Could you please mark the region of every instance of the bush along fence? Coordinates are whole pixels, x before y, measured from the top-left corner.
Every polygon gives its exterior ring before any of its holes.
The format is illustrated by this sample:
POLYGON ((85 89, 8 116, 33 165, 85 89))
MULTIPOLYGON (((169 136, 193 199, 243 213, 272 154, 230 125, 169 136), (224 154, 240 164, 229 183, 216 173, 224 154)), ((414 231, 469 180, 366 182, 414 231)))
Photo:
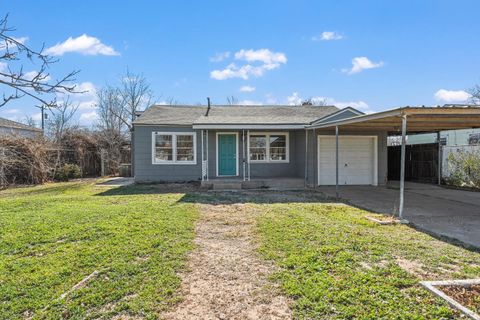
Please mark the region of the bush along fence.
POLYGON ((121 167, 122 159, 129 159, 130 155, 129 148, 124 147, 116 152, 110 152, 94 145, 95 144, 69 146, 73 148, 56 148, 53 143, 40 137, 34 139, 12 136, 0 137, 0 188, 4 188, 14 184, 41 184, 51 180, 62 181, 67 181, 71 179, 87 177, 95 177, 103 175, 117 175, 121 167))
POLYGON ((445 182, 448 184, 460 187, 480 188, 480 146, 444 146, 442 154, 443 163, 442 166, 442 174, 445 182))

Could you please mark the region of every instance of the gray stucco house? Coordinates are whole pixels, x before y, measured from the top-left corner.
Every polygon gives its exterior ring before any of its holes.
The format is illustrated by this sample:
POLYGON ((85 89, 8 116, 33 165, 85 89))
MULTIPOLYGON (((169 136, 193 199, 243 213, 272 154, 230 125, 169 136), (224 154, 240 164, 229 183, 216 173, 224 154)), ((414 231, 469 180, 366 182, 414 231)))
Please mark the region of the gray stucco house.
POLYGON ((13 135, 20 136, 28 138, 33 138, 43 133, 41 129, 26 125, 18 122, 3 118, 0 118, 0 135, 13 135))
MULTIPOLYGON (((336 157, 335 131, 331 129, 310 129, 314 125, 356 117, 363 114, 352 108, 339 109, 333 106, 178 106, 154 105, 141 114, 134 122, 134 174, 136 182, 201 181, 206 184, 221 181, 249 183, 256 187, 267 186, 274 181, 278 184, 294 182, 311 187, 318 185, 334 185, 336 180, 335 161, 336 157)), ((360 131, 341 132, 339 158, 340 162, 339 185, 377 185, 386 183, 387 163, 387 131, 360 131)))

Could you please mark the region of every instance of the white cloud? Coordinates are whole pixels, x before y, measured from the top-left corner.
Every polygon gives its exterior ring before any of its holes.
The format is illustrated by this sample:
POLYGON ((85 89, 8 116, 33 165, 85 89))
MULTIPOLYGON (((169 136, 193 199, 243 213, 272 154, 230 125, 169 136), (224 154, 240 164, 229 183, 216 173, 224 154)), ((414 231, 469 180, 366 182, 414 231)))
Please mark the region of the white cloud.
POLYGON ((293 94, 287 97, 287 104, 290 105, 299 105, 301 104, 303 99, 299 96, 298 92, 293 92, 293 94))
POLYGON ((248 62, 254 62, 258 61, 262 62, 267 65, 276 64, 285 64, 287 61, 285 54, 280 52, 273 52, 268 49, 251 50, 245 50, 243 49, 235 53, 235 59, 240 60, 244 60, 248 62))
MULTIPOLYGON (((24 74, 24 78, 28 80, 31 80, 38 75, 38 71, 29 71, 24 74)), ((40 82, 46 82, 52 79, 51 78, 49 75, 45 75, 45 77, 41 79, 40 78, 40 82)))
POLYGON ((263 105, 263 103, 259 101, 249 100, 241 100, 236 103, 236 105, 263 105))
POLYGON ((356 57, 352 59, 352 68, 350 69, 343 69, 342 71, 350 75, 353 74, 358 73, 364 70, 382 67, 384 64, 382 61, 378 62, 374 62, 370 61, 367 57, 356 57))
MULTIPOLYGON (((320 96, 316 96, 309 99, 315 104, 325 104, 331 106, 335 106, 341 109, 348 107, 351 107, 356 109, 367 114, 373 113, 374 111, 367 103, 361 100, 357 101, 346 101, 336 100, 335 98, 329 97, 320 96)), ((300 104, 307 99, 301 97, 298 92, 294 92, 286 98, 287 104, 292 105, 302 105, 300 104)))
POLYGON ((16 114, 20 113, 20 110, 15 108, 12 109, 2 110, 5 114, 11 114, 9 115, 16 114))
POLYGON ((79 119, 82 124, 85 125, 91 125, 92 123, 98 119, 98 115, 96 111, 91 111, 89 112, 85 112, 81 114, 79 119))
POLYGON ((234 56, 236 60, 245 61, 249 63, 239 66, 234 63, 230 63, 224 70, 214 70, 210 72, 210 77, 217 80, 225 80, 231 78, 240 78, 246 80, 253 76, 258 77, 263 76, 266 71, 272 70, 278 68, 287 62, 287 59, 284 53, 278 52, 273 52, 268 49, 251 50, 241 50, 236 52, 234 56))
POLYGON ((238 90, 241 92, 253 92, 257 89, 255 87, 246 85, 247 86, 243 86, 238 90))
POLYGON ((42 115, 42 113, 40 112, 36 113, 35 112, 32 116, 32 119, 35 121, 41 121, 42 115))
POLYGON ((61 43, 58 43, 54 46, 47 48, 44 53, 49 55, 60 56, 66 53, 72 52, 76 52, 85 55, 101 55, 114 56, 119 54, 113 47, 105 45, 98 38, 92 37, 84 34, 76 38, 69 37, 68 39, 61 43))
POLYGON ((336 40, 340 40, 344 38, 344 36, 337 32, 333 31, 325 31, 320 34, 320 35, 312 37, 312 40, 315 41, 325 41, 336 40))
POLYGON ((210 59, 211 62, 220 62, 230 57, 230 52, 228 51, 224 52, 217 53, 212 57, 210 59))
POLYGON ((86 81, 88 82, 83 82, 75 85, 75 91, 79 93, 62 93, 57 95, 57 99, 58 103, 62 103, 65 99, 69 98, 71 103, 75 105, 78 104, 79 106, 79 110, 91 109, 95 108, 97 100, 96 89, 93 83, 86 81))
POLYGON ((440 101, 451 102, 464 102, 471 98, 471 95, 465 91, 461 90, 456 91, 452 90, 441 89, 436 92, 434 96, 436 100, 440 101))

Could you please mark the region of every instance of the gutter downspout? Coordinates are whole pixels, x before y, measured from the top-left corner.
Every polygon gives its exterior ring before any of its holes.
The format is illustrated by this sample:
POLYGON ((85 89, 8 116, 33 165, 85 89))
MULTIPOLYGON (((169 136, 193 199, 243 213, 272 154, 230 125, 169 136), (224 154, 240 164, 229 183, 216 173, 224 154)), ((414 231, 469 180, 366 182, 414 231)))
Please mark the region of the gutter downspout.
POLYGON ((245 149, 245 140, 246 142, 245 135, 245 130, 242 130, 242 155, 243 173, 243 181, 246 181, 246 169, 245 154, 246 150, 245 149))
MULTIPOLYGON (((201 181, 204 181, 205 179, 205 175, 203 170, 204 168, 205 163, 204 162, 204 130, 201 130, 201 152, 202 176, 201 181)), ((205 174, 206 172, 206 167, 205 169, 205 174)))
POLYGON ((209 146, 209 130, 206 130, 206 159, 207 163, 206 174, 206 180, 209 181, 209 146))
POLYGON ((339 197, 339 130, 338 126, 335 126, 335 130, 336 148, 336 154, 335 158, 336 164, 336 198, 338 201, 339 197))
MULTIPOLYGON (((249 149, 247 152, 247 158, 248 174, 248 181, 252 180, 251 179, 251 173, 250 164, 250 160, 249 149)), ((250 134, 249 130, 247 130, 247 148, 249 148, 249 140, 250 134)))

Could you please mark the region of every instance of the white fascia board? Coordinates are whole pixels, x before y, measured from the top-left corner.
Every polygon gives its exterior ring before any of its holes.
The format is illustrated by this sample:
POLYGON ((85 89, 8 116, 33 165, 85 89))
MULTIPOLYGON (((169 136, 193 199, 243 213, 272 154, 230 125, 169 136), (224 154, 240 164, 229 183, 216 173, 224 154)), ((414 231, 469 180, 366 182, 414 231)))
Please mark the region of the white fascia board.
POLYGON ((263 129, 304 129, 306 125, 278 125, 274 124, 270 125, 261 124, 257 125, 252 124, 248 125, 238 125, 234 124, 230 125, 226 124, 200 124, 198 125, 193 125, 193 129, 235 129, 239 130, 244 129, 244 130, 263 129))
POLYGON ((395 116, 401 116, 404 108, 396 109, 367 115, 363 115, 347 119, 339 120, 328 122, 324 122, 317 124, 308 126, 307 129, 312 129, 327 128, 337 126, 365 122, 363 121, 375 120, 395 116))

